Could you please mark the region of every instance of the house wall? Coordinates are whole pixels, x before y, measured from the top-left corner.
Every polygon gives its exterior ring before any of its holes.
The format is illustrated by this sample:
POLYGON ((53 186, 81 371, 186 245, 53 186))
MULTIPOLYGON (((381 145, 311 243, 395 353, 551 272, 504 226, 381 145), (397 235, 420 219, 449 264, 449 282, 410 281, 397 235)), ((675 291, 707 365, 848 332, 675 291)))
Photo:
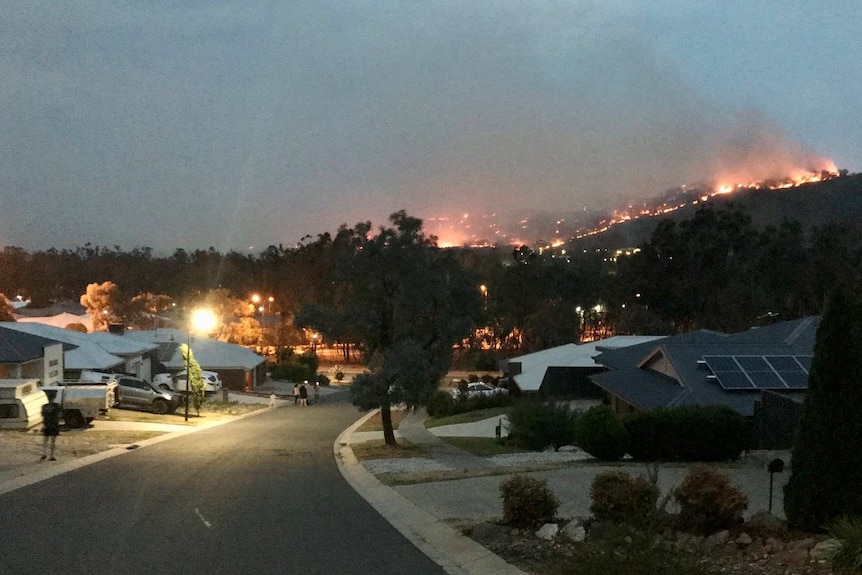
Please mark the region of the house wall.
POLYGON ((219 376, 222 380, 223 388, 238 391, 245 391, 247 388, 246 382, 247 378, 247 373, 251 374, 241 367, 236 369, 218 369, 219 376))
POLYGON ((616 395, 608 394, 608 397, 612 411, 619 416, 623 416, 640 411, 636 407, 616 395))
POLYGON ((31 377, 39 377, 42 381, 44 385, 50 385, 58 382, 63 379, 64 359, 63 344, 48 345, 44 348, 45 352, 41 369, 41 375, 31 377))
POLYGON ((601 398, 605 392, 590 380, 588 376, 603 372, 602 367, 590 368, 558 367, 548 367, 539 390, 540 395, 552 397, 583 398, 601 398))

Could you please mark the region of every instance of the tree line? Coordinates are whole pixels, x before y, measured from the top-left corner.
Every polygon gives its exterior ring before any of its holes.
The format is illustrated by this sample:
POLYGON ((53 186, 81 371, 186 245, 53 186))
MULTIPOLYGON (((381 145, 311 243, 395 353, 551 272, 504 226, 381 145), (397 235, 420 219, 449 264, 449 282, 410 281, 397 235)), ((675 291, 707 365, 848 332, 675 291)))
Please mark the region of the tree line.
MULTIPOLYGON (((264 340, 302 343, 304 327, 311 327, 328 343, 357 344, 357 325, 334 311, 362 302, 356 313, 384 305, 384 298, 406 288, 398 282, 415 281, 426 289, 421 298, 456 278, 466 286, 459 298, 461 318, 452 319, 470 327, 457 343, 464 354, 482 358, 481 349, 515 354, 615 334, 670 334, 701 328, 735 332, 764 322, 820 314, 828 291, 839 282, 859 287, 862 253, 862 236, 856 224, 839 222, 808 228, 792 220, 757 230, 747 214, 730 203, 717 207, 705 204, 687 221, 661 220, 650 238, 624 255, 614 255, 616 247, 580 249, 577 241, 553 250, 534 250, 526 246, 493 249, 437 248, 435 238, 424 236, 421 220, 398 211, 387 225, 374 229, 369 221, 342 227, 333 235, 306 236, 296 246, 271 245, 258 254, 178 249, 167 257, 156 257, 150 248, 93 247, 28 252, 18 247, 5 247, 0 254, 0 292, 32 300, 31 307, 41 308, 62 300, 80 301, 92 284, 112 283, 110 314, 105 321, 135 323, 172 308, 186 309, 205 300, 218 307, 234 333, 231 337, 249 344, 264 340), (412 240, 399 249, 415 261, 385 259, 404 234, 412 240), (420 270, 417 263, 434 253, 435 264, 420 270), (364 290, 349 289, 347 280, 366 283, 364 290), (262 295, 262 311, 250 301, 251 294, 262 295), (383 259, 368 259, 372 251, 383 259)), ((427 319, 407 307, 401 312, 414 327, 427 319)))

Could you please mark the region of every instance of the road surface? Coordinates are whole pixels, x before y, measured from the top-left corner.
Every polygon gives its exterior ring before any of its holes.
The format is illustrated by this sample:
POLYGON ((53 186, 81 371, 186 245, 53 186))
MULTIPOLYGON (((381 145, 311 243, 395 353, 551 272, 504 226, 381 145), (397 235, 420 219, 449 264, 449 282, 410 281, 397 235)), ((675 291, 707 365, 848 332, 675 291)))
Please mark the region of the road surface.
POLYGON ((338 434, 361 415, 347 401, 346 393, 327 396, 325 403, 304 408, 285 407, 143 448, 0 496, 0 572, 4 575, 45 574, 267 574, 284 573, 336 575, 441 574, 445 572, 402 537, 347 485, 338 471, 331 446, 338 434))

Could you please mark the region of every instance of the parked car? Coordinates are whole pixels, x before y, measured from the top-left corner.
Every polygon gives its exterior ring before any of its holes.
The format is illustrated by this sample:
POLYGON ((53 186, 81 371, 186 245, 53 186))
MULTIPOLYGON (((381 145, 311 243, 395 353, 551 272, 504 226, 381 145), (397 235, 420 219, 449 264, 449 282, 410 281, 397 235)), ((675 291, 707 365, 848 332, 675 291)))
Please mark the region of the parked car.
POLYGON ((173 413, 182 402, 183 398, 168 391, 154 388, 148 381, 132 376, 117 376, 117 407, 149 410, 156 414, 166 414, 173 413))
MULTIPOLYGON (((184 393, 186 390, 186 371, 184 370, 174 374, 164 373, 158 374, 153 377, 153 385, 160 389, 184 393)), ((217 372, 202 370, 201 374, 203 378, 206 393, 216 393, 222 389, 222 382, 217 372)))
MULTIPOLYGON (((494 387, 481 382, 467 383, 467 397, 470 398, 480 396, 492 396, 500 394, 505 394, 508 392, 505 388, 499 387, 494 387)), ((457 388, 452 391, 452 395, 456 398, 460 396, 461 392, 461 388, 457 388)))

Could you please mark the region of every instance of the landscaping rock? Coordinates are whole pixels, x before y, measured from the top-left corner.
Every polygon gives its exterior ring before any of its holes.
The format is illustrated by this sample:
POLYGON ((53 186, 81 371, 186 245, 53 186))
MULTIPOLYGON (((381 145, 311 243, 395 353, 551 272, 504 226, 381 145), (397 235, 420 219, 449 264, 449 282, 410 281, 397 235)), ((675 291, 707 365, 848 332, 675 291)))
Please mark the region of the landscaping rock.
POLYGON ((814 545, 809 552, 811 559, 819 561, 822 560, 827 560, 831 558, 839 548, 841 544, 838 540, 829 538, 814 545))
POLYGON ((753 541, 750 535, 744 532, 735 539, 735 544, 739 547, 746 547, 750 545, 753 541))
POLYGON ((746 531, 760 533, 764 535, 771 534, 782 534, 787 532, 788 528, 786 522, 769 513, 764 511, 760 511, 752 516, 745 524, 746 531))
POLYGON ((559 526, 554 523, 547 523, 542 526, 535 534, 538 538, 550 541, 556 538, 556 537, 559 532, 559 526))
POLYGON ((583 542, 586 537, 586 531, 584 526, 582 520, 576 518, 570 522, 562 529, 561 534, 569 540, 575 542, 583 542))

